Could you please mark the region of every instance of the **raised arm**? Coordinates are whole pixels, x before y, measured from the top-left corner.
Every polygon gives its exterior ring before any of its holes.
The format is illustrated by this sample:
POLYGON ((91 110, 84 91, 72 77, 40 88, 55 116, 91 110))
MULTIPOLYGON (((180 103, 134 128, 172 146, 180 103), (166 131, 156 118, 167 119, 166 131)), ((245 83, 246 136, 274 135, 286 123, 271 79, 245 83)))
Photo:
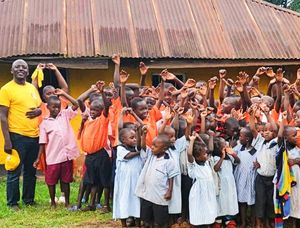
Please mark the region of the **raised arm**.
POLYGON ((258 132, 255 125, 255 112, 257 111, 257 107, 252 106, 250 109, 251 110, 250 113, 250 118, 249 123, 250 129, 252 133, 254 138, 256 138, 258 134, 258 132))
POLYGON ((159 109, 161 106, 163 102, 164 98, 164 93, 165 81, 163 80, 161 80, 160 86, 159 95, 158 99, 156 103, 156 107, 159 109))
POLYGON ((149 68, 150 67, 148 67, 142 62, 140 62, 139 67, 139 68, 141 75, 140 82, 140 86, 142 86, 142 87, 146 85, 145 80, 146 82, 146 75, 149 68))
POLYGON ((219 70, 220 85, 219 88, 219 99, 221 104, 224 99, 225 97, 224 93, 225 83, 225 81, 224 81, 226 74, 226 70, 224 69, 223 69, 219 70))
POLYGON ((12 145, 9 132, 8 121, 8 112, 9 108, 1 105, 0 108, 0 109, 1 127, 4 138, 4 151, 10 154, 11 154, 12 150, 12 145))
POLYGON ((197 137, 195 132, 190 136, 189 137, 190 141, 187 153, 188 157, 188 162, 192 163, 194 162, 193 151, 194 141, 195 143, 196 137, 197 137))
POLYGON ((217 163, 215 164, 214 169, 215 172, 219 172, 221 169, 221 167, 226 155, 226 147, 224 147, 221 152, 221 156, 217 163))
POLYGON ((82 93, 77 99, 79 107, 82 113, 83 112, 84 112, 86 108, 84 103, 88 98, 90 94, 97 91, 98 90, 96 86, 97 85, 92 85, 89 89, 82 93))
POLYGON ((72 103, 72 108, 74 111, 78 109, 79 106, 78 101, 64 91, 65 90, 59 89, 55 89, 55 94, 58 96, 62 96, 72 103))
POLYGON ((109 107, 111 106, 111 102, 106 96, 104 92, 104 90, 105 82, 103 81, 98 81, 96 84, 96 86, 100 92, 101 96, 102 95, 104 106, 103 115, 106 117, 108 117, 109 113, 109 107))
POLYGON ((56 66, 52 63, 48 63, 46 66, 46 68, 51 70, 54 71, 59 87, 65 92, 67 93, 69 92, 69 88, 64 78, 56 66))
POLYGON ((164 133, 165 129, 165 128, 167 125, 170 120, 171 122, 172 116, 172 115, 171 111, 169 107, 168 106, 165 110, 165 114, 163 120, 163 122, 158 131, 160 135, 161 134, 164 133))
POLYGON ((119 77, 120 79, 119 78, 121 85, 121 102, 123 107, 127 107, 129 106, 127 102, 126 95, 126 91, 125 89, 126 83, 129 77, 129 75, 126 71, 122 70, 120 73, 119 77))
POLYGON ((148 132, 148 128, 145 124, 142 128, 141 133, 141 150, 142 148, 145 152, 146 150, 146 136, 148 132))
POLYGON ((115 54, 112 56, 112 60, 115 65, 114 72, 114 84, 115 88, 119 88, 120 86, 120 60, 121 62, 120 58, 120 54, 115 54))
POLYGON ((209 107, 217 108, 215 107, 215 103, 214 92, 215 88, 218 78, 216 77, 212 77, 214 78, 209 79, 208 83, 209 89, 209 107))

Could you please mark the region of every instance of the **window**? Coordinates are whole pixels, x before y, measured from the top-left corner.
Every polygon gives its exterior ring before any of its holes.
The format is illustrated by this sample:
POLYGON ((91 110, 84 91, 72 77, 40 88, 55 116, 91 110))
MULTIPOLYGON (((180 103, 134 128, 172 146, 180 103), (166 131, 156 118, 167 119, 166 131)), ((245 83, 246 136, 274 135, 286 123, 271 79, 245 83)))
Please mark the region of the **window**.
MULTIPOLYGON (((152 85, 155 87, 157 87, 159 84, 161 80, 160 74, 159 73, 155 73, 153 74, 152 75, 152 85)), ((186 78, 185 74, 177 73, 173 73, 178 79, 184 82, 186 81, 186 78)), ((167 82, 173 84, 178 90, 179 88, 178 84, 173 81, 167 81, 167 82)))
MULTIPOLYGON (((42 99, 42 92, 44 87, 48 85, 52 85, 55 88, 59 88, 58 82, 55 75, 54 71, 46 69, 43 70, 44 74, 44 78, 42 87, 38 89, 39 91, 40 96, 42 99)), ((66 80, 67 84, 69 84, 69 79, 67 75, 67 69, 63 68, 59 68, 60 73, 61 73, 65 80, 66 80)), ((31 76, 36 68, 36 66, 30 66, 29 69, 29 75, 27 79, 28 82, 31 82, 31 76)))

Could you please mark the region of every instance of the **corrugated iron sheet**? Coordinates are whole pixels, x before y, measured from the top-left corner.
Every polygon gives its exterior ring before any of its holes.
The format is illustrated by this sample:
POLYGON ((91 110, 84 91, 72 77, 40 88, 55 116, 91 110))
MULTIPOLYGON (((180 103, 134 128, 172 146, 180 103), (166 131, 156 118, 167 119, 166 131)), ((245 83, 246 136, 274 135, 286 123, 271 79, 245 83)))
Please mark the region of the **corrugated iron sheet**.
POLYGON ((210 59, 300 59, 300 41, 299 37, 300 19, 300 14, 289 11, 258 0, 119 0, 6 0, 0 3, 0 57, 6 57, 28 55, 58 55, 70 58, 81 57, 110 56, 115 53, 120 53, 122 57, 137 58, 187 58, 210 59))

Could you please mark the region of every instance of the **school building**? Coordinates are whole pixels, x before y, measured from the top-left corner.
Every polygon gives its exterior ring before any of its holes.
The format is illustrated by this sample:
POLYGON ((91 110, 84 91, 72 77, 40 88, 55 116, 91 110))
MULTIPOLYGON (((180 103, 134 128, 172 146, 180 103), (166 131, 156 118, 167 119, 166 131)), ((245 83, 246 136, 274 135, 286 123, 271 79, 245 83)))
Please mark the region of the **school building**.
MULTIPOLYGON (((0 86, 11 80, 10 67, 14 59, 23 58, 30 64, 32 72, 37 64, 41 62, 52 62, 60 68, 69 85, 71 95, 76 97, 98 80, 112 81, 114 69, 111 57, 114 53, 120 53, 122 57, 121 68, 130 73, 129 82, 139 82, 139 62, 143 60, 150 68, 147 77, 147 85, 157 84, 160 71, 166 68, 183 80, 190 78, 206 80, 217 74, 220 68, 227 68, 229 78, 234 78, 240 70, 245 70, 249 75, 253 75, 259 66, 284 66, 287 78, 292 81, 299 66, 300 52, 300 14, 259 0, 6 0, 0 3, 0 86)), ((49 72, 45 72, 46 76, 45 83, 57 84, 49 72)), ((78 129, 80 121, 79 117, 73 121, 74 130, 78 129)), ((262 89, 266 89, 268 78, 262 78, 262 89)), ((1 140, 0 148, 4 147, 1 140)))

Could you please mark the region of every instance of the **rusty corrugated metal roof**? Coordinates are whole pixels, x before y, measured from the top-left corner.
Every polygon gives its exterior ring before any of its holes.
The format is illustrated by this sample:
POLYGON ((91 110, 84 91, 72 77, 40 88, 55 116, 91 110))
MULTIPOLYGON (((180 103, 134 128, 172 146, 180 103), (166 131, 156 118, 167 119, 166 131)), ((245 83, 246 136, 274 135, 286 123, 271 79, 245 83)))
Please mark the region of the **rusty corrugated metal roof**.
POLYGON ((185 58, 208 59, 300 59, 300 41, 299 37, 300 19, 300 14, 257 0, 118 0, 6 0, 0 3, 0 58, 29 55, 57 55, 69 58, 80 57, 110 56, 115 53, 120 53, 123 57, 134 58, 185 58))

